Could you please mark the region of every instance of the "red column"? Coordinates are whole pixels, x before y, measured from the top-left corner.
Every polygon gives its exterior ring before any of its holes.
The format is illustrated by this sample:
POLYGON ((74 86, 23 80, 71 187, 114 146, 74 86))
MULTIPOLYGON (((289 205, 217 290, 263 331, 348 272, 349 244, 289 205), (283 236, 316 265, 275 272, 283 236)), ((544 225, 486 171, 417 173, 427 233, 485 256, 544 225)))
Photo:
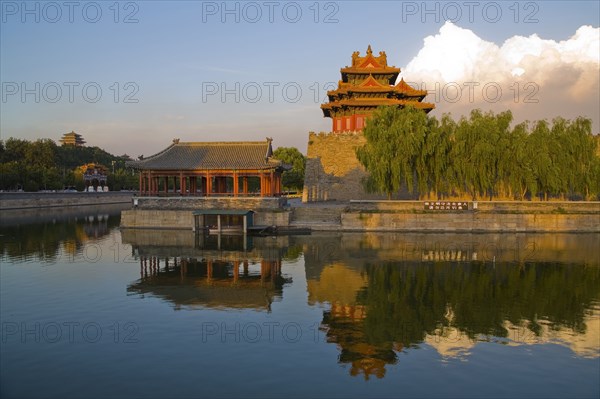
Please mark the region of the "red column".
POLYGON ((183 176, 183 172, 180 172, 179 176, 180 184, 180 193, 182 196, 185 195, 185 181, 183 176))
POLYGON ((238 176, 237 171, 234 171, 233 174, 233 193, 234 197, 236 197, 238 196, 239 188, 239 180, 238 176))
POLYGON ((261 173, 260 176, 260 193, 261 197, 264 197, 266 193, 265 191, 266 191, 265 177, 263 173, 261 173))
POLYGON ((276 176, 276 194, 281 194, 282 192, 282 175, 279 173, 277 173, 276 176))
POLYGON ((270 191, 271 196, 274 196, 276 192, 275 179, 273 170, 271 170, 270 175, 270 183, 271 193, 270 191))

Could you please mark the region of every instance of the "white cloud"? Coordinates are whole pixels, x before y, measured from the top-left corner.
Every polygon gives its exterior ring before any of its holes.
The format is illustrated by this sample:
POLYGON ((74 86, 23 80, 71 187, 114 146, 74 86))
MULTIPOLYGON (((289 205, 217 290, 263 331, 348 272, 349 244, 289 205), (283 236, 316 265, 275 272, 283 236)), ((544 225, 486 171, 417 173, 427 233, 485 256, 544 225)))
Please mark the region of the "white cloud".
POLYGON ((422 48, 403 70, 402 76, 405 80, 432 92, 425 101, 436 103, 436 114, 450 112, 455 116, 466 114, 473 108, 491 109, 495 111, 512 110, 516 120, 552 119, 557 116, 572 118, 581 115, 592 118, 595 132, 600 131, 600 28, 581 26, 572 37, 562 41, 546 40, 535 34, 528 37, 514 36, 506 40, 501 46, 480 38, 471 30, 459 27, 447 21, 436 35, 426 37, 422 48), (496 94, 498 87, 501 91, 501 95, 496 94))

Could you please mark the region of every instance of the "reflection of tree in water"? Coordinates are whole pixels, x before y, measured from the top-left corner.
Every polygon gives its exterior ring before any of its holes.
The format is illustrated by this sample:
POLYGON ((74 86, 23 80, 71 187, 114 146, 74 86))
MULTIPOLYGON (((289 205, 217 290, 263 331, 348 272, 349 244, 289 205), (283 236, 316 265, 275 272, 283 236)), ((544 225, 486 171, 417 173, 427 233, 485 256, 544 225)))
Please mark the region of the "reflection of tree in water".
POLYGON ((367 284, 357 292, 354 309, 362 309, 359 316, 337 304, 332 304, 332 310, 324 313, 323 328, 327 333, 328 341, 338 343, 341 351, 339 362, 352 364, 351 374, 375 375, 380 378, 385 375, 385 364, 394 364, 397 360, 394 351, 417 346, 425 341, 428 336, 439 334, 440 328, 451 328, 462 332, 475 342, 481 335, 512 338, 506 323, 524 327, 536 336, 542 334, 542 326, 550 323, 552 330, 570 329, 576 334, 586 333, 586 317, 600 298, 600 268, 552 263, 530 263, 518 265, 512 263, 486 264, 481 262, 463 263, 433 263, 403 262, 366 265, 367 284))
POLYGON ((59 222, 50 221, 42 223, 30 224, 24 224, 2 227, 0 231, 0 258, 6 258, 12 261, 23 261, 34 259, 51 262, 56 260, 62 248, 65 253, 72 256, 80 252, 86 242, 99 239, 107 235, 114 228, 118 227, 120 219, 119 215, 111 216, 104 214, 73 218, 59 222))

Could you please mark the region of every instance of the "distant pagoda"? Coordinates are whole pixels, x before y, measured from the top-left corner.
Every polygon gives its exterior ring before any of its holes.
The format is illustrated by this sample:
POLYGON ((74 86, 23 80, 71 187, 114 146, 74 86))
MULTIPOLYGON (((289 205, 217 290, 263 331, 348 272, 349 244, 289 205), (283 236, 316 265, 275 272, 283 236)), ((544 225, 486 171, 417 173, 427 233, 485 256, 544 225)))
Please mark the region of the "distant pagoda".
POLYGON ((366 118, 371 115, 378 106, 387 105, 401 107, 410 105, 428 112, 435 108, 434 104, 422 102, 428 91, 414 89, 402 79, 395 85, 400 69, 387 65, 387 57, 384 51, 380 51, 377 57, 372 54, 371 46, 369 45, 365 56, 361 57, 356 50, 352 55, 352 65, 341 69, 342 80, 338 84, 338 89, 327 92, 329 102, 321 105, 324 116, 332 119, 332 132, 359 131, 364 128, 366 118))
POLYGON ((69 133, 65 133, 59 141, 64 145, 70 145, 80 147, 84 146, 86 142, 81 135, 76 133, 73 131, 69 133))

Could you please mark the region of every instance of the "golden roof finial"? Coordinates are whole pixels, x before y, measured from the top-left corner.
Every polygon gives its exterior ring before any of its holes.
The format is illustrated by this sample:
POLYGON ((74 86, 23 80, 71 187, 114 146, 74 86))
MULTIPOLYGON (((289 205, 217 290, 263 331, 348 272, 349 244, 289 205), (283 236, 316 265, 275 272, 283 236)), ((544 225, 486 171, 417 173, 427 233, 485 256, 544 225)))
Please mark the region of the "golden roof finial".
POLYGON ((369 43, 367 51, 367 55, 371 55, 372 53, 371 45, 369 43))

